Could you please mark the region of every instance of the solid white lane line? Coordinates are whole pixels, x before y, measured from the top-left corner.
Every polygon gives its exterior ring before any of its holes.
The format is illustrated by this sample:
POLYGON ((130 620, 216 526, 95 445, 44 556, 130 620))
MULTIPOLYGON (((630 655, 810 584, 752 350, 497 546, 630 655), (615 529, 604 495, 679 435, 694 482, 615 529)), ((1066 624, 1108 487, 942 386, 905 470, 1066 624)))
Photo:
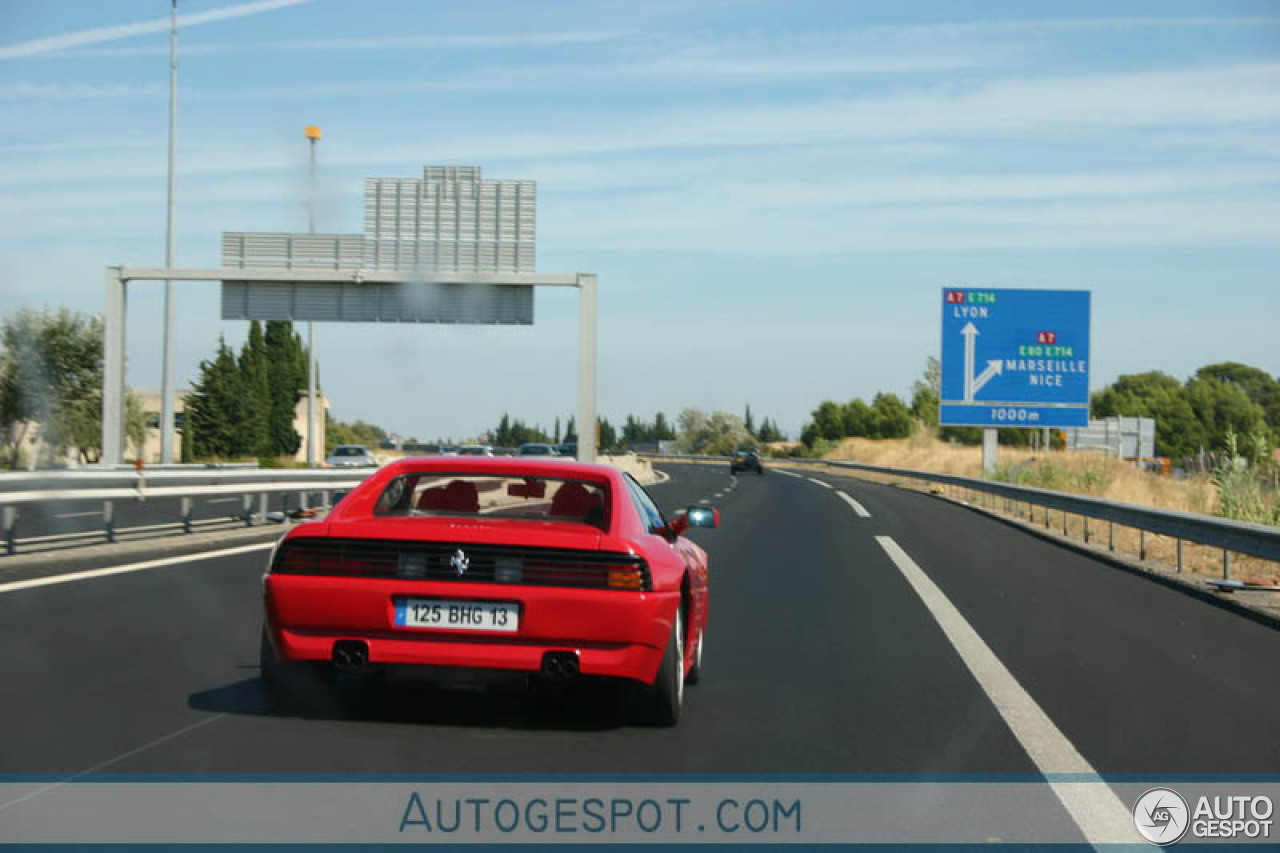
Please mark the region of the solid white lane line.
POLYGON ((56 789, 88 775, 95 773, 145 751, 215 722, 224 717, 226 713, 218 713, 161 737, 57 781, 42 786, 20 797, 0 805, 0 811, 29 800, 43 793, 56 789))
POLYGON ((274 548, 275 542, 267 542, 219 550, 165 558, 119 566, 103 568, 0 584, 0 594, 32 588, 66 583, 146 570, 202 560, 215 559, 274 548))
POLYGON ((1024 749, 1047 779, 1050 786, 1090 844, 1132 842, 1135 838, 1131 813, 1104 781, 1055 781, 1050 774, 1076 774, 1098 776, 1094 769, 1009 671, 942 591, 891 537, 881 535, 876 540, 918 595, 1024 749))
POLYGON ((871 518, 870 513, 856 500, 842 490, 837 490, 837 495, 850 505, 858 516, 864 518, 871 518))
POLYGON ((831 485, 825 482, 811 477, 806 477, 809 481, 825 488, 829 489, 833 488, 831 485))

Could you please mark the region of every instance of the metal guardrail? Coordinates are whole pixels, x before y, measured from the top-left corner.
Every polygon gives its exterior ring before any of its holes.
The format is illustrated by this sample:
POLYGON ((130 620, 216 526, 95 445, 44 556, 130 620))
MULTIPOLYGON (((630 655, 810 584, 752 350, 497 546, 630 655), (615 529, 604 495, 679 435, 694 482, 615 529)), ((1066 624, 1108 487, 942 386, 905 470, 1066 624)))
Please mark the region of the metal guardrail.
POLYGON ((320 469, 197 468, 188 466, 180 469, 168 468, 161 470, 123 470, 112 467, 69 471, 0 473, 0 537, 8 554, 15 554, 22 544, 50 544, 100 538, 112 543, 121 535, 182 530, 188 533, 212 523, 226 523, 219 519, 192 519, 195 497, 243 495, 243 511, 237 517, 249 526, 266 517, 270 494, 297 494, 305 507, 308 496, 319 495, 322 505, 330 505, 333 492, 352 489, 376 469, 320 469), (22 508, 49 503, 66 504, 102 504, 102 524, 96 529, 18 539, 18 526, 22 508), (139 502, 157 498, 179 498, 178 517, 173 522, 118 529, 115 524, 115 506, 121 502, 139 502), (254 512, 253 501, 258 500, 258 512, 254 512))
MULTIPOLYGON (((1223 550, 1224 555, 1224 578, 1230 577, 1230 554, 1234 552, 1280 562, 1280 528, 1201 515, 1141 506, 1092 497, 969 477, 830 460, 774 459, 773 464, 793 462, 798 465, 815 465, 830 468, 851 470, 945 485, 991 495, 1010 501, 1047 509, 1166 536, 1223 550)), ((697 456, 678 454, 645 454, 646 458, 682 461, 705 461, 728 462, 730 457, 697 456)), ((1181 571, 1181 546, 1177 555, 1181 571)), ((1084 541, 1088 542, 1088 528, 1086 524, 1084 541)))

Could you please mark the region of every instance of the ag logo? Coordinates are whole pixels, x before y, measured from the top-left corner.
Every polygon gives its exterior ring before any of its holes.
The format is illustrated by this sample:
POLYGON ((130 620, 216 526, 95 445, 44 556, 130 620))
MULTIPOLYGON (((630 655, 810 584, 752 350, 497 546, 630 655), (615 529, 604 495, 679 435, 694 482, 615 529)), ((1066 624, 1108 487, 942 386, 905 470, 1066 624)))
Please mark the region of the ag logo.
POLYGON ((463 550, 459 549, 455 551, 450 560, 450 564, 457 575, 462 576, 469 569, 469 559, 463 550))
POLYGON ((1190 821, 1190 814, 1185 800, 1178 793, 1166 788, 1154 788, 1144 793, 1136 802, 1133 814, 1135 826, 1144 839, 1150 843, 1163 846, 1177 842, 1186 834, 1190 821))

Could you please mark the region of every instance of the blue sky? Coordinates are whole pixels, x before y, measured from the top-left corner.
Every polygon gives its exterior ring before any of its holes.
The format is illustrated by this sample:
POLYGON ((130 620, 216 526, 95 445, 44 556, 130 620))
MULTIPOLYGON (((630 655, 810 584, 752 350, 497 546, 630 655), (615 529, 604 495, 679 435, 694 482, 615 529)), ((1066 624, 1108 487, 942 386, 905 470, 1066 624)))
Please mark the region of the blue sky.
MULTIPOLYGON (((189 2, 182 2, 177 263, 216 267, 221 230, 306 230, 306 123, 322 126, 319 230, 360 231, 363 177, 416 177, 424 164, 482 165, 487 177, 538 180, 538 269, 600 275, 600 408, 612 420, 693 406, 769 415, 794 434, 820 399, 907 393, 939 341, 939 289, 946 284, 1092 289, 1094 387, 1125 373, 1159 368, 1182 378, 1204 363, 1237 359, 1280 374, 1280 10, 1276 2, 1045 3, 661 2, 189 2)), ((28 303, 101 311, 104 264, 162 265, 164 243, 168 4, 160 1, 2 3, 0 7, 0 312, 28 303)), ((321 374, 338 418, 363 418, 416 437, 473 437, 506 412, 547 425, 576 406, 576 300, 570 293, 539 293, 533 328, 321 325, 321 374)), ((179 289, 178 381, 189 382, 222 333, 238 345, 245 325, 219 321, 216 287, 194 283, 179 289)), ((161 285, 130 290, 129 384, 159 386, 161 285)))

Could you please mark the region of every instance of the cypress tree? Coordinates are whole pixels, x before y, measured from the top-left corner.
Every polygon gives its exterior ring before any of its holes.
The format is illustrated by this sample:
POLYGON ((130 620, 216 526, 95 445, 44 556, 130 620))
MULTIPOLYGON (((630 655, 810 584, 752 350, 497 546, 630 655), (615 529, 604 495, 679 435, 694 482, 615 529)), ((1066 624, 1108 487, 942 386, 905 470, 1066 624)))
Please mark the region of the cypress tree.
POLYGON ((293 331, 291 323, 286 321, 267 321, 264 337, 269 402, 267 424, 267 448, 270 455, 294 455, 301 445, 302 438, 293 427, 298 398, 307 386, 307 354, 299 338, 293 331))
POLYGON ((212 361, 201 361, 199 379, 194 383, 192 394, 187 398, 184 422, 193 455, 200 458, 228 458, 240 454, 244 446, 238 431, 242 425, 242 392, 240 372, 233 353, 220 335, 217 353, 212 361))
POLYGON ((242 414, 243 439, 246 451, 254 455, 272 455, 270 436, 271 394, 267 348, 262 328, 258 321, 252 321, 248 336, 240 354, 238 363, 244 394, 242 414))

